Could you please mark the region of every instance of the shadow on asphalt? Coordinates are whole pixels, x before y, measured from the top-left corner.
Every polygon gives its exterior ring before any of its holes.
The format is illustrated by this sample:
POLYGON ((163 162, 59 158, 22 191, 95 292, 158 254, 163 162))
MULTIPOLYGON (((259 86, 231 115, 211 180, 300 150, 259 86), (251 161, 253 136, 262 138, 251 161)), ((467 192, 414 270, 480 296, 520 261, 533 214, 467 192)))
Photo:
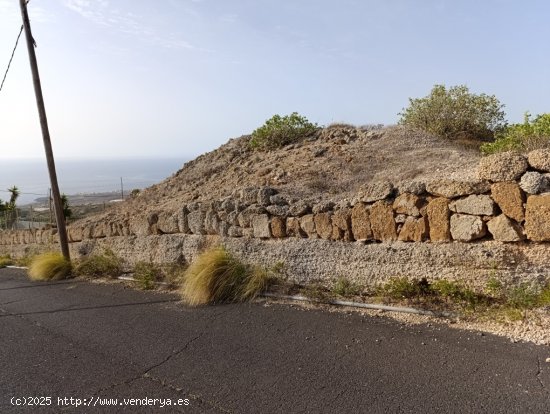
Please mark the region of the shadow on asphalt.
POLYGON ((23 313, 9 313, 0 315, 0 318, 4 317, 13 316, 37 315, 42 314, 52 314, 64 312, 91 310, 125 307, 138 306, 154 304, 168 303, 175 302, 179 302, 179 299, 170 299, 168 300, 164 300, 141 302, 137 302, 121 304, 111 305, 96 306, 84 307, 73 307, 47 311, 21 312, 23 313))
POLYGON ((0 291, 4 291, 22 289, 33 288, 37 288, 48 287, 57 285, 78 284, 85 282, 86 281, 80 280, 66 280, 68 281, 48 282, 34 282, 37 284, 19 286, 7 288, 1 288, 0 291))

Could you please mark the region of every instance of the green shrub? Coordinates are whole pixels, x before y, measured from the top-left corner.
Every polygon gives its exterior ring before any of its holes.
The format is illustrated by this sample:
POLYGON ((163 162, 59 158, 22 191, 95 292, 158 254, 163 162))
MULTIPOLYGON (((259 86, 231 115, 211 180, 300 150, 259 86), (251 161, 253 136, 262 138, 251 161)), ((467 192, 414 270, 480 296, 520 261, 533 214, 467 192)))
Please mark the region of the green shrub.
POLYGON ((252 299, 260 292, 266 289, 269 282, 269 272, 256 269, 246 265, 222 248, 212 248, 202 253, 189 267, 185 272, 182 286, 180 292, 184 301, 188 304, 193 306, 212 303, 243 301, 252 299))
POLYGON ((123 273, 123 260, 115 255, 112 251, 108 250, 101 254, 92 255, 81 260, 75 268, 75 274, 80 276, 93 277, 108 277, 115 278, 119 276, 123 273))
POLYGON ((3 267, 9 266, 13 264, 13 261, 9 255, 3 255, 5 256, 0 256, 0 268, 5 268, 3 267))
POLYGON ((507 151, 514 150, 522 152, 527 152, 535 149, 550 147, 550 113, 546 113, 541 115, 537 115, 534 120, 531 120, 531 114, 525 113, 524 123, 510 125, 502 132, 498 133, 494 142, 483 144, 480 148, 485 155, 507 151))
POLYGON ((392 278, 384 285, 379 289, 379 293, 393 299, 409 299, 423 295, 430 295, 432 292, 431 286, 426 278, 409 280, 408 278, 404 277, 392 278))
POLYGON ((312 135, 318 129, 317 124, 310 123, 305 117, 301 116, 298 113, 294 112, 290 115, 285 116, 275 115, 264 123, 264 125, 254 131, 249 143, 252 149, 266 150, 275 149, 299 141, 312 135))
POLYGON ((354 283, 348 279, 342 277, 337 279, 331 291, 337 295, 345 297, 354 296, 360 295, 363 289, 358 285, 354 283))
POLYGON ((161 281, 163 277, 162 270, 160 267, 152 263, 144 262, 139 262, 135 264, 133 271, 134 271, 134 278, 138 283, 139 286, 144 290, 149 290, 155 288, 155 282, 161 281))
POLYGON ((53 252, 49 252, 35 256, 30 264, 28 271, 29 277, 33 280, 59 280, 67 278, 70 274, 71 270, 71 262, 65 259, 61 253, 53 252))
POLYGON ((483 94, 477 95, 469 92, 469 88, 463 85, 447 88, 443 85, 435 85, 427 97, 415 99, 409 99, 409 107, 403 109, 399 123, 426 131, 450 140, 460 140, 465 139, 486 141, 494 139, 494 134, 505 125, 503 106, 494 95, 490 96, 483 94))

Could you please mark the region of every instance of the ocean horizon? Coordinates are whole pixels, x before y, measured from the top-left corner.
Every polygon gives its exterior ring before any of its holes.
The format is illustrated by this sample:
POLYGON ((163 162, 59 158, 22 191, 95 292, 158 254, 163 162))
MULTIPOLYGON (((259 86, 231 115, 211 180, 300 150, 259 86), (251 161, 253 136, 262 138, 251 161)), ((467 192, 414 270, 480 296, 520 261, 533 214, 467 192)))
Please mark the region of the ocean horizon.
MULTIPOLYGON (((162 181, 179 170, 189 158, 175 158, 161 158, 79 159, 62 158, 56 160, 56 169, 60 191, 68 195, 121 191, 121 177, 125 196, 133 189, 142 189, 162 181)), ((11 194, 6 190, 16 185, 21 193, 16 204, 21 205, 32 203, 38 198, 48 196, 50 185, 46 159, 0 159, 0 200, 6 201, 11 194)))

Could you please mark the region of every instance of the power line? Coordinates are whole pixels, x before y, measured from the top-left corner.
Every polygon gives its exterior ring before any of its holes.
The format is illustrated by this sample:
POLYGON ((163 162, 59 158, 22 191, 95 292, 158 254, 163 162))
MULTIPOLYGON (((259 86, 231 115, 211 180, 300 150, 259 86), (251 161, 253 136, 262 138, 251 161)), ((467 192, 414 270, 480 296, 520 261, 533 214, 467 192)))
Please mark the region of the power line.
POLYGON ((0 91, 1 91, 3 86, 9 70, 15 53, 16 49, 18 45, 19 40, 23 30, 24 26, 22 25, 20 29, 20 31, 17 37, 14 48, 11 55, 8 65, 6 70, 1 84, 0 85, 0 91))

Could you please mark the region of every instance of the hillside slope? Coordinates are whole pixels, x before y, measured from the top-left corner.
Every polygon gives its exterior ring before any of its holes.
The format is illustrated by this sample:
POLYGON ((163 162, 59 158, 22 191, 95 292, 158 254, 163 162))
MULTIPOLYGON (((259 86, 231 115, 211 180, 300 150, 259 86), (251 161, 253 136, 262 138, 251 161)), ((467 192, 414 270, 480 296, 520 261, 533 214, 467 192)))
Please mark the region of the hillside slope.
POLYGON ((187 163, 176 173, 162 182, 142 191, 140 195, 116 206, 101 215, 87 218, 83 222, 98 221, 104 214, 110 218, 139 212, 159 210, 175 210, 183 204, 193 201, 217 200, 230 195, 239 188, 269 185, 276 188, 286 198, 312 201, 331 200, 336 202, 350 198, 369 183, 390 181, 398 188, 419 182, 426 183, 439 178, 474 179, 474 170, 480 158, 478 150, 461 147, 431 135, 397 126, 369 130, 345 126, 334 126, 322 130, 314 137, 302 142, 267 152, 251 150, 248 145, 250 135, 232 139, 214 151, 206 153, 187 163))

